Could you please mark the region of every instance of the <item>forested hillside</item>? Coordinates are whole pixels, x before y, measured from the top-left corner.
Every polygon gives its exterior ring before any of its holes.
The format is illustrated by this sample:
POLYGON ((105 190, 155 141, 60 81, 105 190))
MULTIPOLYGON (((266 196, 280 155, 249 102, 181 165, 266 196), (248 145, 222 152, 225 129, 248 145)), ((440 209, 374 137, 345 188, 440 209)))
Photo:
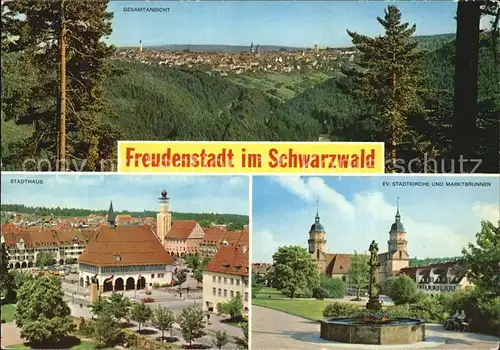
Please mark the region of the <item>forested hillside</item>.
POLYGON ((209 140, 268 141, 291 140, 316 141, 319 131, 319 125, 315 120, 303 115, 292 118, 288 115, 284 104, 259 90, 246 88, 227 79, 203 71, 167 68, 136 63, 116 61, 113 65, 122 71, 121 75, 110 78, 106 83, 107 92, 114 108, 120 117, 116 122, 123 130, 126 139, 137 140, 209 140))

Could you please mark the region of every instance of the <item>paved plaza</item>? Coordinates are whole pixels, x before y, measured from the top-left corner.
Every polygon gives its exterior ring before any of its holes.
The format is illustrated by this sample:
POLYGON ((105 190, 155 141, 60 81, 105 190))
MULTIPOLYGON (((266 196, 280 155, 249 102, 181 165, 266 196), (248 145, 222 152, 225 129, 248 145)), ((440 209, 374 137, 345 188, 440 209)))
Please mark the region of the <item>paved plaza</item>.
POLYGON ((400 346, 375 346, 343 344, 323 341, 319 338, 320 326, 318 322, 305 319, 274 310, 257 306, 251 306, 251 349, 302 349, 306 350, 333 349, 420 349, 431 347, 435 349, 485 349, 498 350, 499 344, 498 338, 472 333, 455 332, 444 330, 440 324, 426 324, 426 336, 428 340, 424 343, 400 346))

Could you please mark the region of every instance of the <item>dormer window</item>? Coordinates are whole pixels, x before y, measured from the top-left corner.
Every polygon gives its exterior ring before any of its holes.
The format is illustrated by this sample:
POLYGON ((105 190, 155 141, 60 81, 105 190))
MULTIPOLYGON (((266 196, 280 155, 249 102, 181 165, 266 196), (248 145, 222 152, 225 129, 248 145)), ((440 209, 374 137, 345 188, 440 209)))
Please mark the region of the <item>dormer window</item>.
POLYGON ((239 269, 239 267, 235 266, 234 268, 233 266, 233 271, 237 272, 239 269))
POLYGON ((225 263, 221 265, 225 268, 226 268, 230 267, 230 265, 225 263))
POLYGON ((120 262, 121 261, 121 257, 119 255, 115 255, 114 258, 115 262, 120 262))

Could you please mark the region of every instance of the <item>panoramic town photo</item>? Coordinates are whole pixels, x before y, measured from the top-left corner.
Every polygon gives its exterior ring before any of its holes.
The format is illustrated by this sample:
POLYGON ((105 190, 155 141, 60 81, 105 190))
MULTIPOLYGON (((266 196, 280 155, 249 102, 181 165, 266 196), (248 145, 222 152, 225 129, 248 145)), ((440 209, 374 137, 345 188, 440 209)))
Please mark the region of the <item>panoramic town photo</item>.
POLYGON ((384 348, 497 349, 500 307, 499 275, 500 237, 499 178, 491 176, 399 176, 371 177, 269 177, 253 176, 252 223, 252 245, 252 268, 251 343, 257 349, 348 349, 352 348, 367 349, 384 348))
POLYGON ((237 176, 200 176, 64 175, 36 173, 3 173, 1 179, 1 284, 2 348, 71 349, 117 348, 222 349, 248 348, 249 251, 249 178, 237 176))
POLYGON ((43 170, 116 171, 117 140, 294 141, 376 141, 386 143, 387 172, 498 172, 499 87, 498 34, 499 3, 494 1, 476 2, 348 2, 275 1, 263 2, 220 1, 194 2, 80 0, 76 1, 2 0, 2 170, 43 170))

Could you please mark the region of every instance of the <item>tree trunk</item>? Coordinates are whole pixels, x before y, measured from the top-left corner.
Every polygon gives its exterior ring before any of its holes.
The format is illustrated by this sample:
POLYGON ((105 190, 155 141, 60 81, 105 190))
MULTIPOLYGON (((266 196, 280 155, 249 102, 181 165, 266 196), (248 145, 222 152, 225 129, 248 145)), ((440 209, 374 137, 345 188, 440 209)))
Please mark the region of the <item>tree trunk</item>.
POLYGON ((164 335, 164 331, 162 328, 162 342, 166 341, 165 340, 164 337, 165 339, 164 335))
POLYGON ((65 36, 66 29, 64 12, 65 0, 61 0, 61 19, 59 38, 60 60, 60 85, 59 118, 59 142, 58 157, 56 166, 56 170, 61 171, 66 171, 66 40, 65 36))
MULTIPOLYGON (((390 141, 391 143, 390 148, 390 152, 391 166, 390 173, 395 172, 396 166, 396 161, 397 153, 396 149, 397 145, 396 130, 394 126, 391 126, 391 130, 390 141)), ((394 69, 392 72, 391 90, 392 88, 393 92, 393 94, 396 86, 396 72, 394 69)))
POLYGON ((485 2, 479 1, 469 2, 459 1, 457 7, 457 20, 455 60, 455 79, 453 129, 452 145, 454 161, 455 164, 462 157, 467 160, 464 163, 464 169, 456 169, 459 167, 454 167, 454 172, 469 172, 472 164, 469 160, 473 157, 476 138, 477 102, 477 82, 478 62, 479 40, 480 30, 479 26, 481 13, 480 5, 485 2))

